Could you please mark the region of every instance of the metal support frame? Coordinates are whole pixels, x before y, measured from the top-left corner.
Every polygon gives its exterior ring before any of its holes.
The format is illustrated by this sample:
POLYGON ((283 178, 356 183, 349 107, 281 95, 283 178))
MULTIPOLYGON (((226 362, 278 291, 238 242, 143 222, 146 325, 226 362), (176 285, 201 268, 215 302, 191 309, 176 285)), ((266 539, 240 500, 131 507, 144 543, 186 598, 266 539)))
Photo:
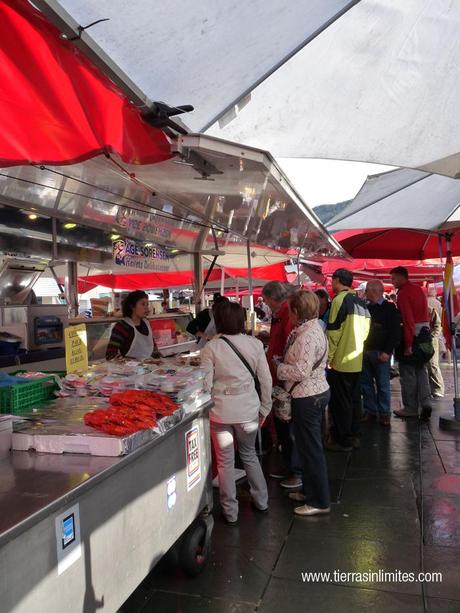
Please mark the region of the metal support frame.
POLYGON ((204 294, 203 290, 201 286, 203 276, 203 264, 202 257, 200 253, 194 253, 194 286, 195 290, 194 294, 194 298, 196 313, 197 315, 204 307, 204 294))
POLYGON ((222 267, 221 272, 221 279, 220 292, 223 297, 225 293, 225 269, 226 268, 222 267))
POLYGON ((66 295, 65 291, 65 287, 61 284, 57 276, 54 266, 49 265, 49 268, 56 283, 58 287, 60 292, 66 296, 66 301, 69 302, 66 295))
POLYGON ((67 262, 66 294, 68 296, 69 304, 69 313, 70 317, 74 317, 78 316, 79 305, 78 298, 78 264, 74 261, 67 262))
POLYGON ((250 242, 248 239, 246 245, 247 249, 248 271, 248 290, 250 309, 250 314, 251 330, 254 335, 255 329, 254 306, 253 284, 252 273, 251 251, 250 248, 250 242))

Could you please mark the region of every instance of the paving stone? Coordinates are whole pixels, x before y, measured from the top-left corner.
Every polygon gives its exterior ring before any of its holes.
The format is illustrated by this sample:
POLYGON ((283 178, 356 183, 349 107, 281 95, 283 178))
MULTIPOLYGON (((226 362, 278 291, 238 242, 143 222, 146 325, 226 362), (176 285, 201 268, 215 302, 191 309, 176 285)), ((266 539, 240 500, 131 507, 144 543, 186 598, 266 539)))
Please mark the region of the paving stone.
POLYGON ((329 613, 333 611, 340 611, 340 613, 354 613, 371 611, 375 613, 386 613, 393 611, 408 613, 423 613, 423 605, 422 598, 418 596, 380 591, 376 590, 353 588, 335 585, 301 584, 276 578, 272 578, 258 613, 278 613, 288 608, 290 612, 298 612, 311 611, 315 613, 329 613))
MULTIPOLYGON (((313 533, 309 531, 302 532, 301 528, 290 533, 289 537, 273 572, 275 577, 297 581, 302 584, 302 572, 331 572, 335 570, 358 573, 385 571, 392 572, 397 569, 403 572, 419 572, 419 563, 420 557, 418 544, 405 544, 403 548, 399 542, 390 542, 372 541, 359 538, 345 538, 313 533)), ((421 595, 421 586, 416 583, 392 582, 388 583, 359 583, 356 577, 345 580, 339 579, 338 583, 355 587, 376 589, 415 595, 421 595)), ((295 522, 307 522, 314 518, 297 518, 295 522)))
MULTIPOLYGON (((426 545, 424 548, 424 572, 438 572, 442 573, 442 582, 435 582, 425 583, 425 594, 430 597, 443 598, 449 600, 460 601, 460 549, 445 547, 432 546, 426 545)), ((460 605, 457 610, 460 611, 460 605)))
POLYGON ((424 516, 424 540, 425 544, 458 548, 458 554, 460 558, 460 496, 424 496, 423 502, 424 516))

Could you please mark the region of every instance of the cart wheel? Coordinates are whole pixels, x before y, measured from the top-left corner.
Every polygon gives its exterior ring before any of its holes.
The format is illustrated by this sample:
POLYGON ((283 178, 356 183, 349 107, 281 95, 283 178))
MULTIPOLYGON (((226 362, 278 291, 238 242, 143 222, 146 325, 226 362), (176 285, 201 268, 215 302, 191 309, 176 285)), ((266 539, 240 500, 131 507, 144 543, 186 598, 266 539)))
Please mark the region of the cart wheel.
POLYGON ((175 543, 170 549, 163 557, 161 562, 164 567, 169 570, 177 569, 179 565, 179 548, 178 543, 175 543))
POLYGON ((182 540, 180 549, 179 562, 184 572, 190 576, 196 576, 202 571, 208 560, 210 548, 210 539, 206 539, 206 534, 207 530, 206 525, 202 522, 196 522, 184 536, 182 540))

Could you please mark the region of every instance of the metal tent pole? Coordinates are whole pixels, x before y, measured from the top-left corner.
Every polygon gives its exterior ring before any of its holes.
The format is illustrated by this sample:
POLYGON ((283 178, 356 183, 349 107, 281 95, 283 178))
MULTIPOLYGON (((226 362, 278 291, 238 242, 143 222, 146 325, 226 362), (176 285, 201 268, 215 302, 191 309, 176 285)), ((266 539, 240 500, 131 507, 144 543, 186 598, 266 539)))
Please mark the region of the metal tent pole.
POLYGON ((221 274, 221 279, 220 292, 223 297, 225 294, 225 269, 226 268, 222 267, 221 274))
POLYGON ((73 261, 69 261, 67 265, 66 293, 68 297, 69 301, 69 313, 70 317, 77 317, 79 309, 78 296, 78 279, 77 262, 73 261))
POLYGON ((247 240, 247 249, 248 271, 248 290, 250 309, 250 314, 251 330, 254 335, 255 330, 254 307, 253 283, 252 274, 251 252, 250 249, 250 242, 251 241, 247 240))
MULTIPOLYGON (((449 288, 445 288, 445 304, 448 290, 449 301, 446 305, 446 311, 448 319, 448 326, 451 339, 451 345, 453 366, 454 388, 454 396, 453 401, 454 415, 441 415, 439 419, 439 424, 441 429, 450 430, 460 430, 460 409, 459 386, 456 341, 455 329, 454 312, 453 279, 449 278, 449 288)), ((446 243, 446 264, 452 261, 451 242, 452 235, 447 233, 445 237, 446 243)))
POLYGON ((194 253, 194 288, 195 316, 204 308, 204 297, 203 274, 203 266, 202 257, 200 253, 194 253))
MULTIPOLYGON (((255 332, 255 323, 254 300, 253 289, 252 268, 251 257, 250 242, 251 241, 247 240, 247 250, 248 272, 248 292, 250 304, 250 313, 251 331, 253 335, 255 332)), ((257 434, 258 444, 258 448, 257 455, 261 456, 264 454, 262 446, 262 435, 261 428, 259 425, 257 434)))

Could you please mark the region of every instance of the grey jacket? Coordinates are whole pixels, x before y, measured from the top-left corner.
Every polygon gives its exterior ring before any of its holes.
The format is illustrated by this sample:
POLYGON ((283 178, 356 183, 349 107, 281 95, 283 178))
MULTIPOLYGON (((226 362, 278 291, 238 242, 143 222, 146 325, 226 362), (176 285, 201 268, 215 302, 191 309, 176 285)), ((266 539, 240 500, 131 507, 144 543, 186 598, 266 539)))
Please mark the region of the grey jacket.
POLYGON ((257 375, 261 386, 261 402, 258 397, 251 375, 246 367, 230 346, 218 336, 208 342, 201 352, 201 359, 202 367, 206 372, 206 387, 212 394, 214 406, 210 414, 211 420, 224 424, 243 423, 256 420, 259 414, 268 415, 271 409, 272 380, 262 343, 253 337, 242 334, 227 336, 244 357, 257 375))

